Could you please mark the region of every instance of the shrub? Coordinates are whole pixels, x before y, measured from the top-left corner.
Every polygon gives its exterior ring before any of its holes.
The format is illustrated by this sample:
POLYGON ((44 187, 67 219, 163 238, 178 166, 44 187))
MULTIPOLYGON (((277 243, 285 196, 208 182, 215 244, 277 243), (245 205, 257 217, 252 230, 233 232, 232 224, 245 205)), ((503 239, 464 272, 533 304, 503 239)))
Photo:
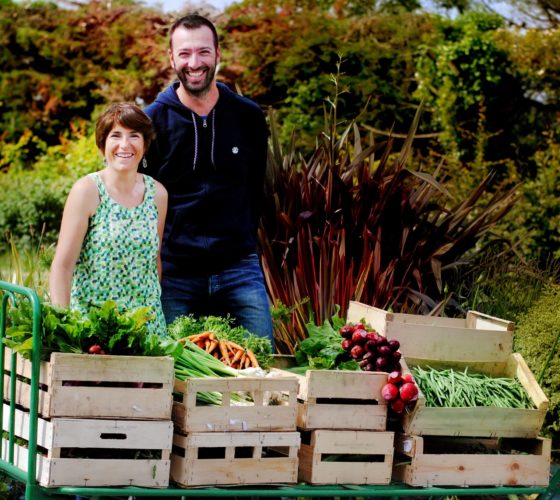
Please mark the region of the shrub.
POLYGON ((549 410, 546 417, 543 433, 552 438, 553 448, 557 454, 560 450, 560 354, 559 350, 560 324, 560 317, 558 313, 560 306, 560 285, 548 285, 540 297, 524 316, 522 316, 517 325, 514 338, 514 349, 523 355, 547 396, 550 402, 549 410))

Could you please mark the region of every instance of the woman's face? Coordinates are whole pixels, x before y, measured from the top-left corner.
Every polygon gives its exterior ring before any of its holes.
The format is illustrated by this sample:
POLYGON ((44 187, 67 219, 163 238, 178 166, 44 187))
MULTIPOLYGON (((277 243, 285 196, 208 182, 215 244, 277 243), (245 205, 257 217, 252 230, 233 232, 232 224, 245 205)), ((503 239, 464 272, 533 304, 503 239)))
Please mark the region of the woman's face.
POLYGON ((108 166, 121 171, 132 170, 137 170, 140 162, 144 154, 144 139, 142 134, 137 131, 123 127, 122 125, 116 124, 109 133, 106 140, 104 155, 108 166))

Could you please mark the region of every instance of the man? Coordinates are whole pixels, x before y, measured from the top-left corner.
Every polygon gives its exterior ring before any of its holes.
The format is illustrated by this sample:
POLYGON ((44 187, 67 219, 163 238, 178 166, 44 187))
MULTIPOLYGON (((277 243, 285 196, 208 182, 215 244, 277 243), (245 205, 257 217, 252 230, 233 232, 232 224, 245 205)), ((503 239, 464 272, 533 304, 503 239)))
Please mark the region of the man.
POLYGON ((214 79, 220 59, 218 37, 214 24, 200 15, 188 15, 174 22, 170 29, 169 58, 179 80, 168 87, 145 110, 153 122, 157 136, 147 156, 147 172, 161 182, 169 192, 169 203, 162 250, 163 275, 162 286, 162 304, 168 324, 178 316, 187 314, 225 316, 229 314, 239 324, 255 334, 273 339, 269 302, 257 253, 257 232, 261 211, 264 177, 266 167, 268 130, 263 112, 255 103, 233 92, 214 79))

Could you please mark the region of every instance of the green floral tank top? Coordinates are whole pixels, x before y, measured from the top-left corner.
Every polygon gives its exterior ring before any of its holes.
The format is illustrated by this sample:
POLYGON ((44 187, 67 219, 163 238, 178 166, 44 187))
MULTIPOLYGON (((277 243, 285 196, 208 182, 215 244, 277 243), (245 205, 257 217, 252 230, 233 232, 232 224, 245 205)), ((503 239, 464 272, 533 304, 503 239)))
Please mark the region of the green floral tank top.
POLYGON ((76 266, 72 283, 70 307, 86 314, 92 305, 99 305, 108 300, 113 300, 123 307, 132 308, 143 306, 151 307, 155 316, 147 325, 150 332, 163 335, 167 332, 160 301, 161 291, 157 270, 157 256, 159 241, 157 229, 158 223, 158 214, 155 202, 155 182, 150 176, 143 176, 145 190, 144 199, 141 204, 133 208, 124 207, 110 198, 102 179, 97 172, 89 175, 97 185, 100 201, 96 211, 90 219, 88 228, 76 266))

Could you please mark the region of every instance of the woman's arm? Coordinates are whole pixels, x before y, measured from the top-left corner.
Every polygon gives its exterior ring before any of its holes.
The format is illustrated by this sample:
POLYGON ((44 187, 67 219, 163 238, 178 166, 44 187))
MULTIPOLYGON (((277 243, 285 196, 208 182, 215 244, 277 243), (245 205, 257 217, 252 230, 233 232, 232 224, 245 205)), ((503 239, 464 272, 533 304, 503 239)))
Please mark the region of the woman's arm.
POLYGON ((65 204, 58 241, 53 261, 50 269, 49 282, 50 299, 53 304, 65 307, 69 305, 72 279, 75 266, 88 228, 89 218, 95 211, 99 203, 99 197, 96 185, 91 179, 84 177, 75 183, 70 192, 65 204))
POLYGON ((168 199, 168 194, 164 186, 159 182, 155 181, 156 186, 156 190, 155 201, 158 213, 158 225, 159 247, 157 259, 157 266, 160 282, 162 277, 161 250, 164 228, 167 211, 168 199))

